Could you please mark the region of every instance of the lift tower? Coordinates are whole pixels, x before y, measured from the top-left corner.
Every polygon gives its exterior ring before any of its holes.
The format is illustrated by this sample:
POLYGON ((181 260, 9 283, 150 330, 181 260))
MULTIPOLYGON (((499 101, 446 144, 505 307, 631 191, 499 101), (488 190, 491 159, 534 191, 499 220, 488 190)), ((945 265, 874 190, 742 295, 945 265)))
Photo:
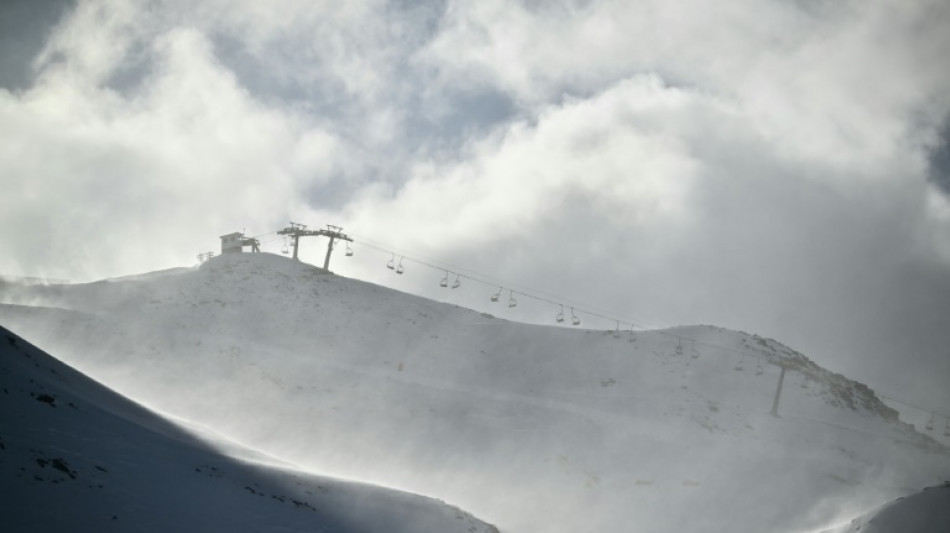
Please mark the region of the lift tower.
POLYGON ((351 242, 354 240, 342 232, 342 228, 338 226, 327 225, 327 229, 312 230, 308 229, 304 224, 290 222, 290 226, 278 231, 277 234, 290 236, 293 246, 293 259, 299 260, 298 256, 299 240, 301 237, 314 236, 324 236, 329 238, 329 240, 323 268, 329 271, 329 263, 335 240, 341 240, 351 242))

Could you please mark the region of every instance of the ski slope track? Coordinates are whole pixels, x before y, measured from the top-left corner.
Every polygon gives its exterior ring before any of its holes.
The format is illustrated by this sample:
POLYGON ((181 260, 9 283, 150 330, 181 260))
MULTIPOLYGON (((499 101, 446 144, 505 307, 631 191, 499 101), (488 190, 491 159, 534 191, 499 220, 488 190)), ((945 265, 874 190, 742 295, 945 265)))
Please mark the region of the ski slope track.
POLYGON ((395 488, 452 502, 508 533, 645 532, 819 532, 839 527, 887 502, 950 479, 950 455, 945 447, 904 423, 865 386, 827 370, 774 340, 705 325, 629 333, 520 324, 331 274, 319 268, 270 254, 229 254, 191 268, 77 285, 32 285, 10 282, 0 286, 0 322, 87 374, 147 406, 210 429, 248 447, 322 474, 395 488), (782 365, 786 369, 777 417, 770 415, 782 365))
POLYGON ((84 531, 324 531, 344 532, 391 531, 498 532, 462 511, 431 499, 376 487, 306 474, 211 435, 201 436, 121 396, 54 359, 4 328, 0 328, 0 503, 0 526, 5 532, 84 531))

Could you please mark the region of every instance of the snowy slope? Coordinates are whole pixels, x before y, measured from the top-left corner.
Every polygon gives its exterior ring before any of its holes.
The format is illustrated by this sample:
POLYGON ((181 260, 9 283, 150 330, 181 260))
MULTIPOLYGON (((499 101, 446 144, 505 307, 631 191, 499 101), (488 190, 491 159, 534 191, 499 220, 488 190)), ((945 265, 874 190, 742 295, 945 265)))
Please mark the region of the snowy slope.
POLYGON ((941 485, 927 488, 910 496, 900 498, 853 520, 849 524, 836 529, 828 530, 824 533, 913 533, 943 533, 950 532, 950 480, 941 485))
POLYGON ((496 531, 462 512, 427 498, 341 481, 303 474, 286 467, 261 462, 264 457, 223 442, 201 439, 65 366, 5 329, 0 329, 0 527, 4 531, 329 531, 352 532, 387 531, 449 532, 496 531), (225 448, 233 455, 223 455, 219 449, 225 448))
POLYGON ((7 286, 1 295, 0 320, 34 339, 80 369, 144 403, 211 428, 245 444, 320 472, 392 486, 453 501, 509 532, 644 531, 816 531, 949 476, 950 462, 946 449, 902 423, 867 388, 825 370, 779 343, 744 333, 703 326, 630 334, 517 324, 326 273, 321 269, 268 254, 220 256, 196 269, 71 286, 7 286), (778 419, 769 415, 782 363, 787 367, 778 419))

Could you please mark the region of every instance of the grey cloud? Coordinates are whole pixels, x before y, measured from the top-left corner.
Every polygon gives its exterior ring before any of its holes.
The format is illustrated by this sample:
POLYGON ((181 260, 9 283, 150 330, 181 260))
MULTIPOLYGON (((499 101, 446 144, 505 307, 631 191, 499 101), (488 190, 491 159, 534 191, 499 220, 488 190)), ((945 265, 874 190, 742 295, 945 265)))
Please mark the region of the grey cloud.
POLYGON ((448 152, 455 155, 470 139, 483 137, 494 128, 519 118, 517 106, 510 96, 498 91, 488 89, 465 91, 448 88, 438 95, 433 95, 428 98, 416 97, 411 99, 411 104, 407 119, 407 126, 410 142, 436 154, 448 152))
POLYGON ((103 87, 115 91, 127 99, 132 99, 148 89, 143 85, 148 81, 150 76, 155 74, 155 57, 147 43, 143 40, 138 40, 131 44, 122 61, 118 63, 103 82, 103 87))
POLYGON ((946 194, 950 195, 950 115, 947 115, 943 122, 942 126, 938 131, 937 141, 934 147, 929 151, 928 158, 929 165, 928 170, 928 176, 930 181, 946 194))
POLYGON ((6 0, 0 4, 0 87, 12 91, 23 90, 30 86, 34 80, 33 59, 39 55, 56 24, 75 4, 75 0, 6 0))

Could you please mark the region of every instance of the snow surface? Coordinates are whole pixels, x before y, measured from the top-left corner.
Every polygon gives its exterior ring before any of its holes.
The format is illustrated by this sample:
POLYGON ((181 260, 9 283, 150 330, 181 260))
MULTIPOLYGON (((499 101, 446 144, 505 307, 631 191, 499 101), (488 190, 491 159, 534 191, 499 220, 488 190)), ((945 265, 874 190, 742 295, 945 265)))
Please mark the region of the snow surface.
POLYGON ((0 504, 0 527, 6 532, 80 531, 299 531, 354 532, 381 531, 426 532, 498 532, 457 509, 427 498, 345 481, 318 477, 260 461, 267 457, 220 441, 203 439, 111 391, 28 344, 22 339, 0 326, 0 504), (221 447, 230 450, 229 456, 220 454, 221 447))
POLYGON ((910 496, 900 498, 854 520, 849 524, 823 533, 914 533, 950 533, 950 480, 941 485, 927 488, 910 496))
POLYGON ((321 269, 271 254, 236 254, 217 257, 196 269, 85 284, 39 286, 7 285, 1 294, 0 321, 78 368, 148 406, 210 428, 241 443, 314 471, 398 488, 454 502, 509 533, 664 531, 819 531, 852 519, 882 503, 950 478, 948 449, 903 423, 868 388, 822 368, 777 341, 706 325, 631 334, 519 324, 330 274, 321 269), (769 415, 781 364, 787 367, 778 418, 769 415))

